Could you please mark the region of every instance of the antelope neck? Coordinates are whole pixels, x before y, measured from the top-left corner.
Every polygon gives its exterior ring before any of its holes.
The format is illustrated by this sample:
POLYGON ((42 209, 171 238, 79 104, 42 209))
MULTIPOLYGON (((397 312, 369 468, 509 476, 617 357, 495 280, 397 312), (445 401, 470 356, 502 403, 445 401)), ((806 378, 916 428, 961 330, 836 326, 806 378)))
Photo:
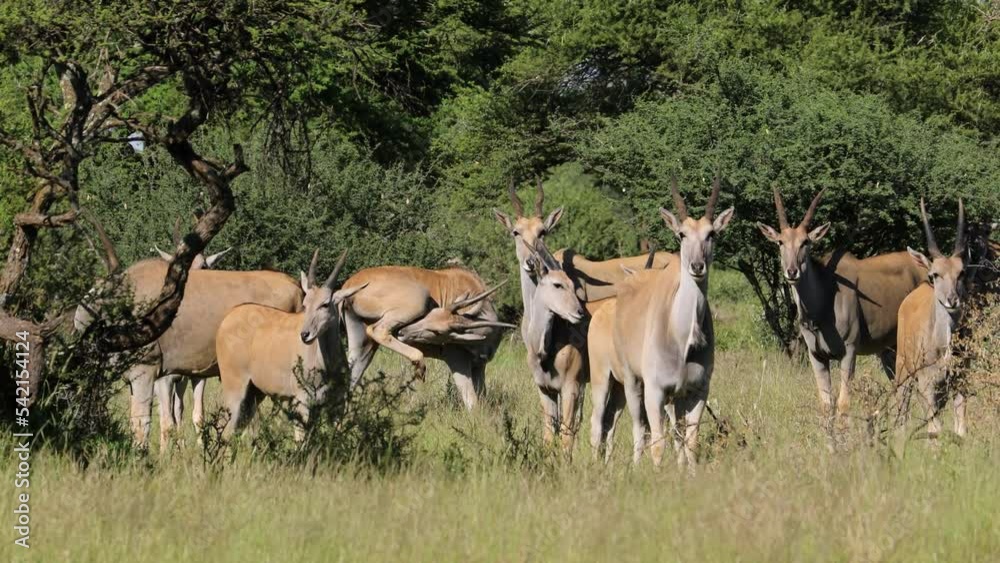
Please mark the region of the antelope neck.
POLYGON ((321 328, 315 341, 305 346, 306 350, 303 359, 303 368, 307 373, 313 370, 319 370, 327 380, 333 376, 338 365, 343 366, 342 356, 338 331, 332 328, 332 322, 321 328))
POLYGON ((705 344, 705 336, 702 328, 707 308, 707 293, 708 273, 701 281, 697 281, 686 271, 682 271, 669 316, 670 325, 668 333, 684 343, 685 349, 697 348, 705 344))
POLYGON ((819 316, 825 305, 824 298, 833 293, 822 290, 824 281, 819 274, 817 267, 812 258, 808 258, 798 280, 790 284, 797 307, 800 323, 814 324, 820 320, 819 316))
POLYGON ((523 307, 526 315, 531 309, 532 304, 534 300, 534 295, 537 288, 537 284, 534 278, 519 265, 520 281, 523 307))

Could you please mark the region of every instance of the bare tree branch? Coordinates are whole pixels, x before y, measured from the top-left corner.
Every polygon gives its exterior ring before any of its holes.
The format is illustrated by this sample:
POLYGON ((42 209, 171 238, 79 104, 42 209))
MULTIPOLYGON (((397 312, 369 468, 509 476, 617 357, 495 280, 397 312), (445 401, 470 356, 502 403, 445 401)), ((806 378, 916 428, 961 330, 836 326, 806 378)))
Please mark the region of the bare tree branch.
POLYGON ((17 214, 14 218, 14 224, 20 227, 30 226, 35 227, 59 227, 71 224, 77 219, 77 213, 74 209, 71 211, 57 215, 47 215, 39 213, 23 213, 17 214))

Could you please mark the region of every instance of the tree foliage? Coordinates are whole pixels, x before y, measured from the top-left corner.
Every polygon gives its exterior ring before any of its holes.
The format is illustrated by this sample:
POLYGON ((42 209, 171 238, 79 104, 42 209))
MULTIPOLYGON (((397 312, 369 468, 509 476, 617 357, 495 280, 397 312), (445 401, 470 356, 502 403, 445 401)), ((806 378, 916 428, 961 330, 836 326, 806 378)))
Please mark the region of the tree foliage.
MULTIPOLYGON (((700 207, 716 168, 723 174, 724 203, 736 205, 738 218, 718 249, 721 266, 740 269, 756 286, 773 328, 787 340, 790 334, 787 296, 778 281, 774 250, 755 230, 754 221, 773 222, 771 186, 781 187, 792 214, 800 214, 815 191, 828 188, 818 217, 834 224, 825 248, 844 247, 861 256, 922 244, 916 224, 915 201, 926 196, 943 233, 949 233, 957 197, 965 197, 974 221, 997 216, 1000 39, 995 4, 970 0, 870 0, 664 1, 423 0, 416 2, 211 0, 148 2, 133 0, 0 1, 0 126, 9 138, 30 139, 33 120, 24 95, 37 81, 52 101, 61 93, 56 63, 71 61, 84 68, 95 92, 110 67, 121 80, 153 64, 178 69, 121 106, 122 123, 89 149, 79 168, 79 199, 101 219, 126 264, 170 243, 171 224, 211 209, 211 195, 153 138, 139 154, 123 142, 141 125, 166 128, 199 101, 212 109, 190 139, 193 148, 217 161, 233 159, 232 145, 242 144, 250 171, 232 184, 235 207, 212 247, 235 246, 226 268, 301 269, 314 248, 351 248, 351 268, 392 262, 437 267, 456 261, 476 269, 490 282, 517 276, 510 242, 489 214, 490 207, 508 207, 504 193, 509 180, 528 190, 539 176, 547 186, 547 208, 568 208, 550 246, 571 246, 595 259, 638 252, 638 239, 649 238, 673 245, 655 212, 669 201, 669 178, 676 173, 691 204, 700 207)), ((101 269, 82 231, 40 230, 36 257, 8 305, 37 322, 54 303, 70 307, 101 269), (67 284, 56 279, 70 264, 75 275, 67 284)), ((13 217, 29 206, 39 187, 18 150, 0 144, 0 242, 11 245, 13 217)), ((499 295, 504 315, 518 314, 518 292, 509 286, 499 295)))

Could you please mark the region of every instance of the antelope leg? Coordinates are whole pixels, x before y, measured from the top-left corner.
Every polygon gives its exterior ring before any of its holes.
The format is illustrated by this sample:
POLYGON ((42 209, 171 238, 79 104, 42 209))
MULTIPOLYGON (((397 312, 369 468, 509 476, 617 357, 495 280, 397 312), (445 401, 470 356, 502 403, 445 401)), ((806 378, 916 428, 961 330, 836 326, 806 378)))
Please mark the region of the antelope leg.
POLYGON ((665 446, 665 439, 663 434, 664 426, 663 420, 665 391, 655 384, 645 385, 644 392, 645 411, 650 427, 650 453, 654 466, 660 466, 665 446))
POLYGON ((557 395, 552 391, 539 387, 538 390, 542 408, 543 436, 543 440, 546 444, 550 444, 554 441, 555 434, 558 430, 559 418, 558 412, 557 395))
POLYGON ((645 445, 645 441, 646 427, 643 420, 642 390, 640 390, 637 378, 631 374, 627 374, 623 377, 626 402, 632 420, 633 432, 633 463, 638 463, 641 458, 645 445))
POLYGON ((821 418, 824 430, 827 435, 828 443, 828 449, 833 452, 834 448, 833 421, 832 416, 834 415, 831 391, 831 378, 828 360, 820 360, 810 353, 809 359, 813 369, 820 401, 821 405, 821 418))
POLYGON ((422 352, 396 339, 391 333, 391 329, 397 328, 396 326, 388 327, 380 323, 366 328, 366 334, 373 340, 379 344, 385 346, 410 360, 414 367, 415 377, 420 380, 424 379, 426 368, 424 361, 424 356, 422 352))
POLYGON ((344 315, 344 322, 348 343, 348 365, 350 369, 350 384, 352 388, 358 383, 371 361, 377 348, 377 343, 368 337, 364 322, 347 308, 344 315))
POLYGON ((623 386, 619 383, 615 381, 611 383, 609 403, 610 408, 606 411, 605 418, 606 435, 604 439, 605 445, 605 463, 609 462, 611 457, 613 448, 615 431, 626 403, 626 398, 623 386))
POLYGON ((179 428, 181 427, 183 419, 184 403, 184 397, 188 383, 188 377, 178 377, 174 384, 173 403, 173 416, 174 424, 179 428))
POLYGON ((130 421, 136 445, 142 448, 147 448, 151 424, 151 412, 155 378, 159 369, 157 365, 139 364, 132 367, 126 375, 130 388, 131 394, 130 405, 131 417, 130 421))
POLYGON ((157 401, 160 421, 160 450, 162 454, 168 450, 170 440, 170 436, 175 427, 174 408, 174 391, 176 383, 180 376, 176 375, 168 375, 163 377, 156 379, 154 383, 154 390, 157 401))
POLYGON ((462 400, 467 410, 471 410, 476 406, 478 398, 472 376, 472 363, 468 353, 463 350, 452 347, 447 347, 444 356, 445 361, 453 375, 453 380, 458 390, 462 400))
POLYGON ((206 386, 206 378, 198 378, 194 383, 192 391, 193 398, 192 415, 192 421, 198 434, 200 440, 202 425, 204 418, 204 394, 206 386))
POLYGON ((927 418, 927 430, 928 438, 932 439, 937 438, 940 434, 942 426, 940 418, 940 413, 943 402, 944 393, 938 387, 934 382, 936 378, 937 367, 928 367, 926 372, 920 375, 918 382, 920 389, 920 393, 925 403, 927 418))
POLYGON ((689 470, 693 471, 694 467, 697 463, 697 442, 701 418, 704 411, 708 395, 708 385, 688 391, 687 395, 682 398, 678 406, 684 418, 685 426, 685 431, 682 449, 679 453, 679 463, 682 459, 687 463, 689 470))
POLYGON ((837 416, 841 421, 849 422, 848 413, 850 405, 850 387, 856 368, 857 353, 853 347, 848 347, 845 354, 840 363, 841 371, 841 375, 840 388, 837 401, 837 416))
MULTIPOLYGON (((595 460, 601 455, 607 430, 605 425, 606 417, 605 413, 609 402, 611 383, 611 376, 602 367, 594 366, 591 371, 591 379, 592 387, 591 396, 592 408, 590 442, 595 460)), ((595 362, 593 353, 591 357, 592 367, 595 362)))
POLYGON ((562 449, 567 456, 571 456, 576 434, 579 427, 579 422, 577 419, 578 406, 583 393, 583 386, 579 381, 571 379, 563 383, 560 395, 561 408, 560 425, 560 430, 562 449))
POLYGON ((232 379, 222 378, 222 398, 224 407, 228 410, 229 418, 222 435, 223 440, 228 441, 240 426, 243 412, 243 408, 249 391, 250 379, 248 375, 243 374, 239 374, 232 379))

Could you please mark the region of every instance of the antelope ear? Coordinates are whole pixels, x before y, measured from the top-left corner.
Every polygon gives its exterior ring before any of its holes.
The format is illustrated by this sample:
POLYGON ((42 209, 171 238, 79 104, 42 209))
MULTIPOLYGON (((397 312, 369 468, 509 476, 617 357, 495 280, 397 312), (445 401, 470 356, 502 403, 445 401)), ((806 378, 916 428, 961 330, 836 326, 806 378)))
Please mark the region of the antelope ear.
POLYGON ((812 242, 816 242, 823 238, 827 233, 832 223, 827 223, 814 229, 808 233, 808 237, 812 242))
POLYGON ((346 289, 342 289, 334 293, 333 296, 334 302, 340 303, 351 297, 363 289, 368 286, 368 282, 361 285, 351 288, 346 289))
POLYGON ((717 217, 716 217, 714 221, 713 226, 716 232, 722 232, 728 225, 734 216, 735 208, 731 207, 717 217))
POLYGON ((780 238, 779 234, 776 230, 769 226, 760 222, 756 222, 756 225, 762 234, 767 238, 773 242, 778 242, 780 238))
POLYGON ((564 211, 564 207, 559 207, 550 213, 546 219, 545 218, 544 224, 546 231, 551 231, 560 221, 564 211))
POLYGON ((922 267, 925 269, 930 270, 931 266, 931 261, 923 254, 907 246, 907 251, 918 266, 922 267))
POLYGON ((308 292, 309 288, 309 284, 307 276, 304 272, 300 271, 300 284, 301 288, 304 292, 308 292))
POLYGON ((495 217, 500 224, 508 231, 512 230, 513 225, 508 215, 498 209, 494 208, 493 207, 492 211, 495 217))
POLYGON ((670 228, 673 232, 679 236, 681 228, 681 224, 679 220, 668 210, 664 208, 660 208, 660 214, 668 228, 670 228))

